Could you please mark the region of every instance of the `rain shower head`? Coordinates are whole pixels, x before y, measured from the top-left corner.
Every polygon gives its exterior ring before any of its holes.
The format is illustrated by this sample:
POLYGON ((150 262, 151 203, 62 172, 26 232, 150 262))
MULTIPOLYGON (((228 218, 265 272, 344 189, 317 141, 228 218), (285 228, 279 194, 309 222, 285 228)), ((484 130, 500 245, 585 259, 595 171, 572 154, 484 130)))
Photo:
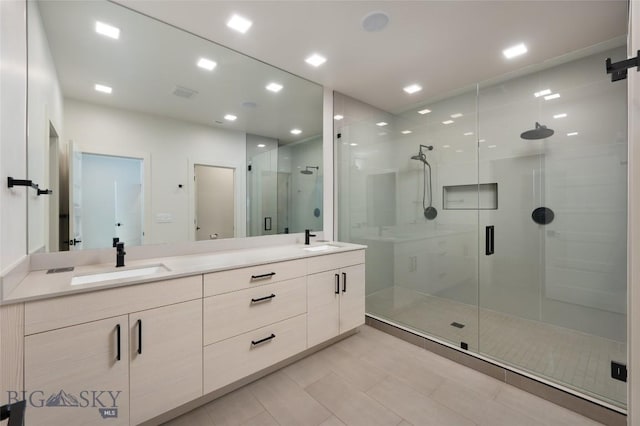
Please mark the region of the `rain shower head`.
POLYGON ((308 170, 310 169, 314 169, 319 170, 319 167, 317 166, 306 166, 305 169, 300 171, 301 174, 309 175, 313 174, 313 170, 308 170))
POLYGON ((548 128, 544 125, 542 125, 537 122, 535 124, 535 129, 529 130, 524 132, 520 135, 522 139, 529 140, 538 140, 548 138, 554 134, 554 130, 548 128))

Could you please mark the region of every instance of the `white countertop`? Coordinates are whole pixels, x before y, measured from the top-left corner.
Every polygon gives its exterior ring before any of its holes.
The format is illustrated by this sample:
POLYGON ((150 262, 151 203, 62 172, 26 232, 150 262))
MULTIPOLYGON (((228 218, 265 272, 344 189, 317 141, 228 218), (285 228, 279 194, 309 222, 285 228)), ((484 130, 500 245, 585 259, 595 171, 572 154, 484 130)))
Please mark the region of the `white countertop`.
POLYGON ((364 249, 366 246, 355 244, 336 242, 327 243, 318 241, 306 246, 301 244, 291 245, 280 245, 260 248, 220 251, 204 254, 164 257, 127 262, 125 257, 125 267, 116 268, 114 264, 100 264, 75 267, 73 271, 47 274, 46 270, 30 271, 13 291, 5 295, 0 304, 4 305, 15 303, 49 298, 64 295, 87 292, 143 283, 246 267, 282 261, 306 258, 364 249), (106 273, 145 267, 145 266, 164 265, 168 270, 137 277, 115 279, 79 285, 71 285, 72 277, 100 273, 106 273), (320 246, 324 244, 336 244, 336 246, 324 251, 308 251, 303 248, 320 246))

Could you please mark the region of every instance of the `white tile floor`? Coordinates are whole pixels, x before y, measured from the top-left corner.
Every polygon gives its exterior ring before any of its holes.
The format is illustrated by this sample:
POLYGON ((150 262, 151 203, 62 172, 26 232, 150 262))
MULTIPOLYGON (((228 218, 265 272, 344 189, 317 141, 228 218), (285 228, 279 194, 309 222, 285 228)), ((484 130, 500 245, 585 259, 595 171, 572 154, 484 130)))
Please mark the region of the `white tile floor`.
POLYGON ((176 419, 166 424, 172 426, 262 425, 323 426, 344 425, 459 426, 474 425, 507 426, 550 425, 595 425, 599 424, 577 414, 370 327, 363 326, 359 333, 176 419))
POLYGON ((478 309, 474 306, 428 295, 399 287, 395 287, 377 292, 367 297, 367 312, 457 344, 462 341, 468 342, 470 350, 478 352, 478 345, 481 353, 497 360, 548 378, 616 405, 623 407, 626 401, 626 383, 610 378, 610 361, 614 360, 626 363, 626 344, 541 322, 533 321, 486 309, 478 309), (466 325, 462 329, 451 326, 453 321, 466 325))

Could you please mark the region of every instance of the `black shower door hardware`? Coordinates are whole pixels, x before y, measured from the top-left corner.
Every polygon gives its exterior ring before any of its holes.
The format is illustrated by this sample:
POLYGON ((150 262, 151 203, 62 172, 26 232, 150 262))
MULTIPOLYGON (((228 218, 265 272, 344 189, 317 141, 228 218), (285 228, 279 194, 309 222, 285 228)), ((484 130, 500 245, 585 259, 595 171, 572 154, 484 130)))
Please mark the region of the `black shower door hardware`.
POLYGON ((270 217, 264 217, 264 231, 271 231, 272 229, 272 218, 270 217))
POLYGON ((43 195, 48 195, 54 192, 51 190, 43 190, 39 189, 39 185, 34 183, 30 180, 25 180, 15 179, 11 177, 7 177, 8 189, 16 186, 23 186, 30 187, 36 190, 38 196, 43 195))
POLYGON ((636 71, 640 71, 640 67, 637 66, 640 64, 640 50, 638 50, 636 57, 624 60, 612 64, 611 58, 606 58, 606 70, 607 74, 612 74, 611 79, 612 82, 622 80, 627 78, 628 69, 634 67, 638 67, 636 71))
POLYGON ((492 225, 490 226, 486 226, 485 231, 485 253, 486 255, 490 255, 494 254, 494 226, 492 225))

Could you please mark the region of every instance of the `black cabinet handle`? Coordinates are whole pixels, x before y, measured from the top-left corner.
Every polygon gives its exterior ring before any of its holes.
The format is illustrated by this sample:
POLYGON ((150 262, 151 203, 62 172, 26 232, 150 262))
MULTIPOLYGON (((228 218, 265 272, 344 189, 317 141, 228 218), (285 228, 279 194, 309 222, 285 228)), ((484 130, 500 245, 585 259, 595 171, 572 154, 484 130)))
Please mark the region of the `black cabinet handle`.
POLYGON ((120 324, 117 324, 116 327, 117 347, 117 353, 116 360, 119 361, 121 360, 121 328, 120 324))
POLYGON ((251 280, 256 280, 267 279, 272 277, 276 275, 276 273, 275 272, 271 272, 269 273, 258 275, 253 275, 251 276, 251 280))
POLYGON ((343 285, 342 292, 345 293, 347 288, 347 275, 344 271, 342 274, 343 278, 343 285))
POLYGON ((252 305, 254 303, 258 303, 266 301, 269 301, 276 297, 276 295, 275 294, 271 294, 271 295, 255 299, 256 298, 252 298, 251 301, 252 305))
POLYGON ((485 253, 486 255, 490 255, 494 254, 494 227, 493 225, 491 226, 486 226, 485 231, 485 253))
POLYGON ((272 333, 271 335, 265 338, 255 341, 252 340, 251 343, 254 346, 264 343, 271 340, 276 337, 275 334, 272 333))
POLYGON ((142 353, 142 320, 140 319, 137 320, 138 330, 138 346, 137 353, 140 354, 142 353))
POLYGON ((336 273, 335 276, 335 283, 336 285, 335 290, 335 294, 340 294, 340 285, 339 280, 340 282, 340 278, 339 274, 336 273))

